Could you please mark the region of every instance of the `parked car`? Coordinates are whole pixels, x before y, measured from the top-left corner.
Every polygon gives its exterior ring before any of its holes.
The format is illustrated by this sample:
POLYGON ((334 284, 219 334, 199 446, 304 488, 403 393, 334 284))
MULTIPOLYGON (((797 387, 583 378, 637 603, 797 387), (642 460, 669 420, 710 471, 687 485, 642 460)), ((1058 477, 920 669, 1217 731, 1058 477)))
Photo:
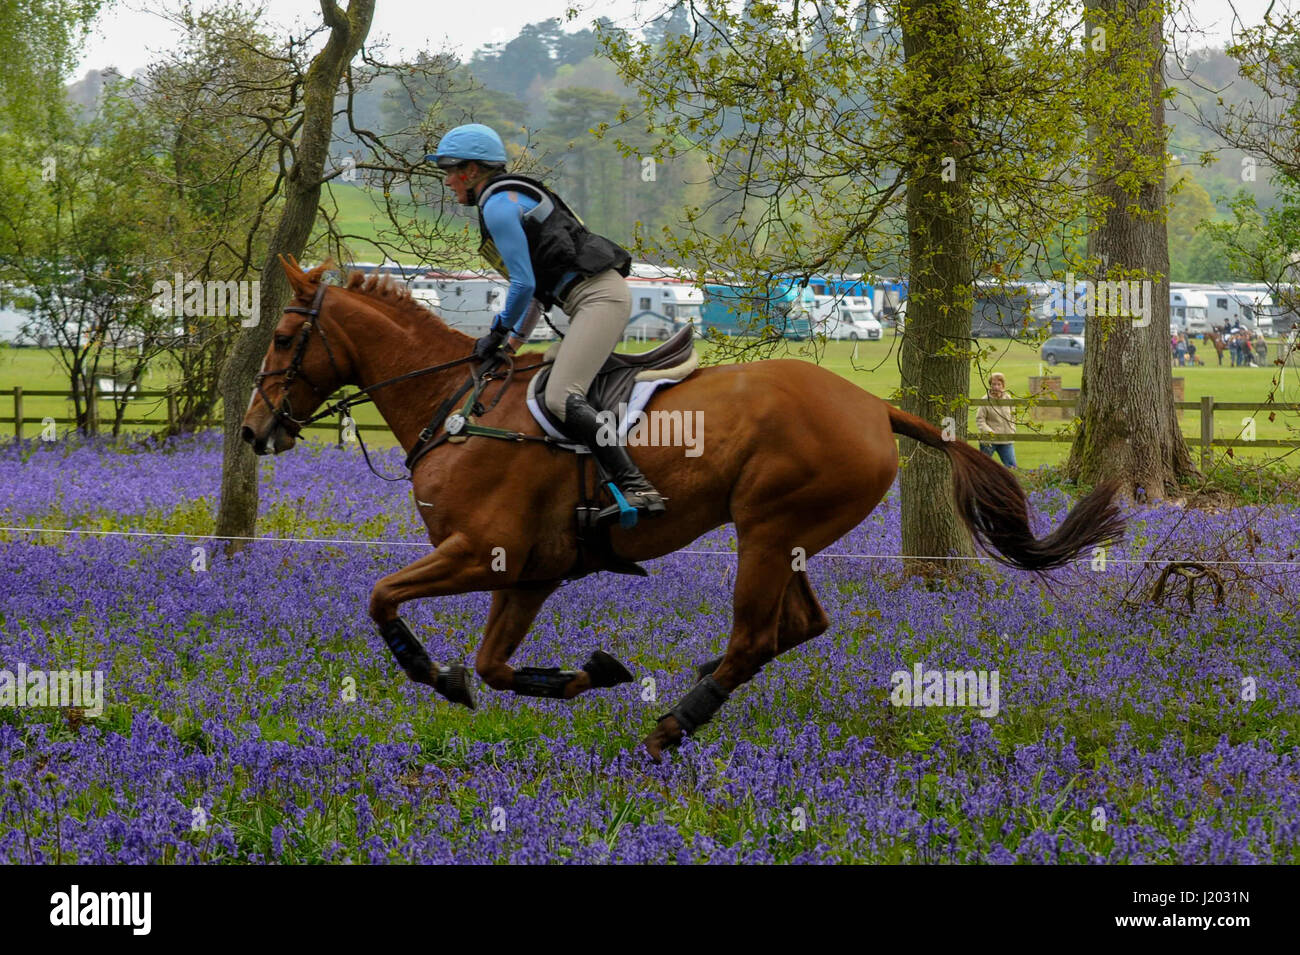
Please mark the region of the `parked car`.
POLYGON ((1084 357, 1084 336, 1072 335, 1059 335, 1049 338, 1043 345, 1041 351, 1041 359, 1050 366, 1060 363, 1075 365, 1082 364, 1084 357))

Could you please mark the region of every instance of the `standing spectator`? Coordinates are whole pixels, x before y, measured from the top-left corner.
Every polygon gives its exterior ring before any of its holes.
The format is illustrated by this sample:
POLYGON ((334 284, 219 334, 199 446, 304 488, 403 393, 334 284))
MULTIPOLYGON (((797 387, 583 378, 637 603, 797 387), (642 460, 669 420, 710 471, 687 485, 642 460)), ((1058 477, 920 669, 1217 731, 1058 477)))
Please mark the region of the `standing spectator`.
POLYGON ((1174 348, 1174 358, 1175 364, 1181 367, 1185 365, 1187 352, 1187 344, 1184 336, 1181 334, 1177 336, 1174 348))
POLYGON ((1196 356, 1197 350, 1194 340, 1194 336, 1188 336, 1186 342, 1188 364, 1195 367, 1198 363, 1196 356))
MULTIPOLYGON (((983 405, 978 408, 976 415, 976 427, 981 436, 997 433, 1013 434, 1015 430, 1011 407, 1003 406, 983 405)), ((1013 443, 987 443, 981 441, 980 450, 991 457, 996 453, 1008 468, 1016 468, 1016 463, 1013 443)), ((984 398, 999 399, 1008 397, 1005 390, 1005 379, 1003 374, 995 372, 989 377, 988 392, 984 398)))
POLYGON ((1254 347, 1257 362, 1260 367, 1267 365, 1267 344, 1262 332, 1256 332, 1254 347))

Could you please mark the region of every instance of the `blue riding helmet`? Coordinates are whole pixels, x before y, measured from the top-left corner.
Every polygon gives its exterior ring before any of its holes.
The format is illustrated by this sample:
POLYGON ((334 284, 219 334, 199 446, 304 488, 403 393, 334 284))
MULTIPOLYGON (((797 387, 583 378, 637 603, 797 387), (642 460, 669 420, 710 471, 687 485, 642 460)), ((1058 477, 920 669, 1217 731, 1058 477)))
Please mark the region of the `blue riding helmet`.
POLYGON ((453 128, 441 138, 436 153, 427 155, 425 160, 434 160, 441 168, 448 168, 470 160, 475 160, 485 164, 503 165, 508 161, 504 145, 499 135, 491 127, 481 124, 468 124, 453 128))

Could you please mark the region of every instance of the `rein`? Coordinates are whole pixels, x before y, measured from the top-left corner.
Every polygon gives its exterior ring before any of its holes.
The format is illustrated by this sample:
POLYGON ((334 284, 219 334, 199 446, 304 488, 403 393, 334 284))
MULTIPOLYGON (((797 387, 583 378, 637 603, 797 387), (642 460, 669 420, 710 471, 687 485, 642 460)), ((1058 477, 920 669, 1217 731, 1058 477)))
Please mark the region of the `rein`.
MULTIPOLYGON (((501 358, 495 356, 484 361, 453 394, 441 404, 419 436, 404 464, 409 474, 391 477, 379 473, 372 464, 360 432, 355 432, 368 467, 375 476, 390 482, 411 480, 415 464, 426 454, 448 440, 464 441, 472 434, 516 441, 529 440, 558 445, 567 443, 547 436, 532 435, 471 423, 472 416, 486 414, 495 408, 511 385, 516 370, 512 356, 507 355, 505 373, 491 372, 501 358), (486 408, 479 402, 489 380, 502 380, 503 384, 486 408), (469 391, 469 397, 457 413, 451 414, 452 407, 469 391)), ((255 377, 255 389, 278 422, 296 438, 306 426, 336 413, 342 418, 355 406, 373 402, 373 392, 381 388, 469 363, 474 360, 474 354, 410 372, 361 388, 305 419, 294 418, 287 387, 300 376, 322 400, 328 397, 300 368, 312 330, 318 330, 336 379, 342 378, 323 327, 318 321, 327 285, 322 281, 318 285, 310 307, 289 305, 282 312, 306 315, 290 364, 284 368, 268 372, 259 372, 255 377), (266 378, 284 375, 285 390, 280 406, 273 405, 262 386, 266 378)), ((521 370, 525 374, 540 369, 545 361, 521 370)))

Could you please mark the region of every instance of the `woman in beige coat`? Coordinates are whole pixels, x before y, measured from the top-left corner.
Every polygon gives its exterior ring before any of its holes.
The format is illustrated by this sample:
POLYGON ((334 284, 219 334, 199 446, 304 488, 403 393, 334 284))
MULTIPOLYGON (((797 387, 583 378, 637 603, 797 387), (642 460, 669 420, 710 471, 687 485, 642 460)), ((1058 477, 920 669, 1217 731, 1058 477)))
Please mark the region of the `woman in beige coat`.
MULTIPOLYGON (((980 436, 1015 432, 1015 426, 1012 415, 1013 407, 1005 406, 981 405, 976 412, 976 425, 980 436)), ((986 443, 981 439, 980 450, 992 457, 995 452, 1005 466, 1012 468, 1016 467, 1014 444, 1010 442, 1002 443, 986 443)), ((999 399, 1008 397, 1005 390, 1005 377, 1000 373, 994 372, 989 379, 989 390, 985 398, 999 399)))

